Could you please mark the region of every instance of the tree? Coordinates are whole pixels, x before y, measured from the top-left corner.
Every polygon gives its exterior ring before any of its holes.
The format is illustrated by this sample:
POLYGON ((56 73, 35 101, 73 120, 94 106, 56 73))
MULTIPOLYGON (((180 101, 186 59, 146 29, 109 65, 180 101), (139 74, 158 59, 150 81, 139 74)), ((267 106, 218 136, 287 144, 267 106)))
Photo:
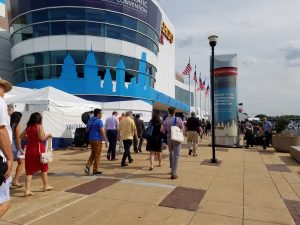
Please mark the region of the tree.
POLYGON ((258 117, 261 121, 262 120, 266 117, 268 116, 264 114, 259 114, 254 117, 258 117))

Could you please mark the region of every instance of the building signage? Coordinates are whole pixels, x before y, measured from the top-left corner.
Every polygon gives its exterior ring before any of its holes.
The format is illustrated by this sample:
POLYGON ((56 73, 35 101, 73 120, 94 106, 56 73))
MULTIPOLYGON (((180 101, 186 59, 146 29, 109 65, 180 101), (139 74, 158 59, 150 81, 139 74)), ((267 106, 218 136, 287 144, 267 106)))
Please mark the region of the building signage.
POLYGON ((72 6, 81 7, 87 7, 92 8, 105 9, 121 13, 134 17, 148 24, 154 28, 158 34, 161 32, 161 27, 162 15, 158 7, 154 4, 152 0, 10 0, 8 6, 8 15, 10 20, 23 13, 25 13, 28 11, 50 7, 68 7, 72 6))
MULTIPOLYGON (((172 44, 174 41, 174 36, 173 34, 170 30, 165 23, 165 22, 162 23, 161 34, 172 44)), ((161 36, 161 40, 160 41, 162 45, 163 43, 162 37, 161 36)))

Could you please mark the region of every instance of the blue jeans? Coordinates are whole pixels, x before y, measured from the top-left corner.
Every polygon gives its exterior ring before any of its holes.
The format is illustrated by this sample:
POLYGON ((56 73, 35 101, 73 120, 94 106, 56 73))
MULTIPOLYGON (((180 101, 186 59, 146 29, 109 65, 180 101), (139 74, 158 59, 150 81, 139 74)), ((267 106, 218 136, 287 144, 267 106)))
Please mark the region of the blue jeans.
POLYGON ((172 175, 177 175, 177 169, 179 160, 181 144, 171 141, 172 140, 168 138, 167 143, 168 143, 169 153, 169 157, 171 172, 172 175))

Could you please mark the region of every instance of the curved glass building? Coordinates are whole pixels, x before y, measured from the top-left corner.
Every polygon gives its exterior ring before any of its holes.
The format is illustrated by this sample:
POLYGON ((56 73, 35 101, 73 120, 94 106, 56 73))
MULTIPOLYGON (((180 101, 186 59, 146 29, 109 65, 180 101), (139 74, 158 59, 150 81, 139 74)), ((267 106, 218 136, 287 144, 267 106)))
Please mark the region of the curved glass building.
MULTIPOLYGON (((142 54, 147 68, 142 73, 142 79, 149 81, 149 86, 167 98, 166 102, 160 102, 157 106, 153 99, 147 99, 154 102, 153 108, 161 109, 170 106, 170 102, 175 102, 175 45, 174 41, 175 33, 175 28, 156 0, 49 0, 45 1, 29 0, 9 0, 7 4, 12 58, 14 70, 13 78, 17 85, 26 87, 37 88, 48 86, 55 86, 55 81, 62 76, 64 62, 67 56, 71 57, 74 61, 78 80, 88 77, 85 73, 85 65, 88 58, 92 57, 95 62, 97 74, 101 80, 105 79, 106 68, 110 68, 111 79, 114 85, 118 85, 116 71, 120 58, 125 63, 125 83, 131 83, 137 82, 141 84, 140 69, 142 54), (91 56, 91 49, 94 55, 91 56)), ((87 81, 84 88, 63 89, 62 85, 58 87, 65 91, 88 98, 93 93, 89 93, 89 85, 87 81)), ((128 97, 119 92, 118 101, 122 97, 128 97)), ((102 97, 98 101, 104 101, 102 97)))

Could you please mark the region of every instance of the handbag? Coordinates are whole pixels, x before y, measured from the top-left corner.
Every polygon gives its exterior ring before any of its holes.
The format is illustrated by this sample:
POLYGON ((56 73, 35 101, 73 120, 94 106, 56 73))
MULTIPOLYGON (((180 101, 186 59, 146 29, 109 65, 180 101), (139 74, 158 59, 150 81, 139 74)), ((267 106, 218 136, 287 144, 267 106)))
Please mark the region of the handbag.
POLYGON ((49 163, 53 161, 53 157, 52 142, 52 138, 48 138, 46 144, 46 148, 45 146, 46 152, 44 153, 40 153, 40 162, 43 164, 49 163))
POLYGON ((175 117, 174 119, 173 126, 171 126, 171 140, 175 142, 181 143, 184 142, 184 137, 182 132, 180 128, 177 126, 176 125, 177 118, 175 117))
POLYGON ((4 174, 7 172, 8 168, 7 162, 3 162, 3 159, 0 155, 0 187, 5 180, 4 174))
POLYGON ((147 139, 147 140, 151 137, 152 137, 154 127, 155 126, 151 125, 146 128, 144 133, 143 134, 143 138, 147 139))
POLYGON ((38 138, 38 147, 40 155, 40 162, 43 164, 49 163, 53 161, 53 157, 52 142, 52 138, 48 138, 46 144, 46 148, 45 146, 46 151, 43 153, 41 153, 40 148, 40 143, 38 138))

